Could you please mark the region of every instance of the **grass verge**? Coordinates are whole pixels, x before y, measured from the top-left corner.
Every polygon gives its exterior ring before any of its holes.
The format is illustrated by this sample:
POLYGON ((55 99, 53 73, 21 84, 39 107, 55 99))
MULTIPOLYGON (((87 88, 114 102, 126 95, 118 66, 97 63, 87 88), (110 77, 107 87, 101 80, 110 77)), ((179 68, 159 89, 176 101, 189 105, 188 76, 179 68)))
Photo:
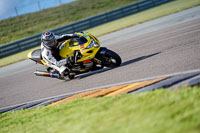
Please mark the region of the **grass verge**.
POLYGON ((187 87, 178 90, 168 91, 163 89, 131 95, 127 94, 115 97, 90 98, 84 99, 80 99, 54 106, 40 107, 32 109, 11 112, 0 114, 0 127, 1 133, 15 133, 26 132, 33 133, 37 132, 44 133, 56 133, 54 132, 65 133, 67 132, 72 133, 98 133, 102 132, 107 133, 128 133, 132 132, 141 133, 173 133, 171 132, 180 133, 199 133, 200 127, 200 87, 187 87))
MULTIPOLYGON (((175 1, 159 6, 142 12, 126 17, 118 20, 101 25, 91 29, 86 30, 87 32, 91 32, 93 34, 97 36, 99 36, 112 32, 125 28, 141 23, 157 18, 171 14, 177 12, 190 8, 196 6, 200 5, 200 0, 189 0, 191 1, 185 0, 175 0, 175 1)), ((18 62, 18 61, 26 59, 27 57, 25 53, 29 53, 27 51, 14 55, 0 59, 0 67, 2 66, 9 65, 7 64, 18 62)), ((30 51, 29 49, 28 51, 30 51)))
POLYGON ((162 17, 162 16, 166 16, 170 14, 178 12, 192 7, 200 5, 200 0, 189 0, 191 1, 185 0, 175 0, 175 1, 159 6, 133 15, 126 17, 122 18, 118 20, 107 23, 103 25, 101 25, 91 29, 89 29, 86 31, 93 33, 97 36, 103 35, 108 33, 112 32, 125 28, 138 24, 151 20, 162 17))
POLYGON ((103 13, 116 8, 127 5, 134 2, 139 1, 137 0, 115 0, 115 2, 113 2, 113 0, 76 0, 76 1, 56 7, 29 14, 24 15, 0 21, 0 28, 1 26, 0 34, 1 38, 0 39, 0 45, 3 44, 10 42, 36 34, 43 32, 47 30, 62 26, 82 19, 98 14, 103 13))
POLYGON ((5 66, 9 64, 15 63, 22 60, 27 59, 27 54, 32 51, 36 49, 39 49, 41 47, 39 46, 34 48, 18 53, 13 55, 0 59, 0 67, 5 66))

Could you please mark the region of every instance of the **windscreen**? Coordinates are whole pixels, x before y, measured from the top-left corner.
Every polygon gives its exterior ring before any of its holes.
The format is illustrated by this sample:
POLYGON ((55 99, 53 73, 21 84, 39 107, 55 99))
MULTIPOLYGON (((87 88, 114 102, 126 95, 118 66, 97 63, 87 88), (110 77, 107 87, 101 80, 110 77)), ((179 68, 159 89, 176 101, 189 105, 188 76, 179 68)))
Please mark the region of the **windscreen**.
POLYGON ((82 37, 73 38, 72 41, 78 42, 79 46, 80 45, 87 43, 87 39, 86 38, 82 36, 82 37))

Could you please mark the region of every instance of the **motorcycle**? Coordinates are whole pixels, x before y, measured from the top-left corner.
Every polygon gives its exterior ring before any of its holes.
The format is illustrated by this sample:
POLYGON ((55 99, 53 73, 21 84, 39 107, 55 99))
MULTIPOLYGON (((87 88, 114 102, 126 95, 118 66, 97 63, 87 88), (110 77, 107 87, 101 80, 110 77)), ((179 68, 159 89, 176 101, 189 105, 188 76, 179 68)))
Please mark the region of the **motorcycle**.
MULTIPOLYGON (((113 51, 101 46, 100 42, 96 37, 89 33, 75 33, 78 37, 67 40, 62 43, 58 46, 59 48, 59 54, 62 59, 71 57, 75 57, 75 61, 74 63, 70 65, 68 63, 69 72, 66 73, 66 76, 61 76, 58 71, 49 67, 47 67, 47 71, 42 71, 36 70, 34 73, 38 76, 43 76, 61 79, 73 79, 76 75, 84 73, 101 69, 105 68, 103 67, 114 68, 120 66, 121 62, 121 58, 118 54, 113 51)), ((28 58, 32 60, 37 63, 47 66, 47 65, 41 56, 41 51, 42 50, 38 49, 33 51, 28 54, 28 58)))

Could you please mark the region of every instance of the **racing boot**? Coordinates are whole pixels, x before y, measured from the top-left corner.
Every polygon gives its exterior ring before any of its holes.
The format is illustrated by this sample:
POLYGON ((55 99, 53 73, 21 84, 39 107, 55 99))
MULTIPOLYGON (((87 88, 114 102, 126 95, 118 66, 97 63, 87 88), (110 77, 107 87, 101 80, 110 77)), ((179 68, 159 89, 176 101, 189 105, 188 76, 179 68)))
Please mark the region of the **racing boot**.
POLYGON ((62 66, 59 68, 59 72, 61 76, 61 77, 65 77, 69 74, 69 70, 68 67, 64 66, 62 66))

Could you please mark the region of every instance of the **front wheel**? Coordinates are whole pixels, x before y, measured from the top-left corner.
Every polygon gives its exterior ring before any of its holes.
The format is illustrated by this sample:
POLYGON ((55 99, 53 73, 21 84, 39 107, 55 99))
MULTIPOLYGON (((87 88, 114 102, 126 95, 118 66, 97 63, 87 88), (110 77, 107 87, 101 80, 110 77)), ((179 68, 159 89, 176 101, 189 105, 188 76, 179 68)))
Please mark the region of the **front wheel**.
POLYGON ((118 54, 113 51, 109 50, 107 50, 104 56, 104 64, 106 67, 113 68, 120 66, 121 62, 121 58, 118 54))

